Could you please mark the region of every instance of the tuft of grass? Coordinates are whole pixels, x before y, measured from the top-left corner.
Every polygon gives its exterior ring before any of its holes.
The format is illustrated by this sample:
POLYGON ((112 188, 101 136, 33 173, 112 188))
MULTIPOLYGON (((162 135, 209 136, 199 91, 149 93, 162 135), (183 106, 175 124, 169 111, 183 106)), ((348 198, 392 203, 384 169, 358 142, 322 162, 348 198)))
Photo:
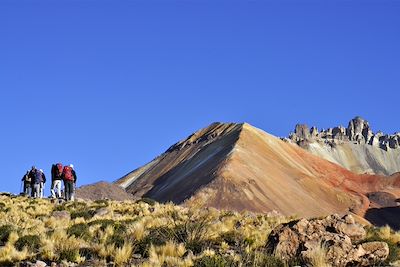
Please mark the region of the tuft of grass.
POLYGON ((114 261, 117 266, 122 266, 127 263, 128 263, 132 256, 133 251, 133 247, 132 244, 128 243, 124 243, 121 247, 116 248, 115 251, 114 261))
POLYGON ((95 210, 87 209, 83 209, 85 210, 80 210, 72 211, 71 214, 71 219, 82 218, 86 220, 88 220, 92 218, 95 214, 95 210))
POLYGON ((8 240, 11 232, 14 231, 14 226, 9 224, 5 224, 7 225, 0 226, 0 246, 4 246, 5 244, 8 240))
POLYGON ((183 244, 176 244, 176 243, 172 241, 168 241, 165 245, 160 246, 156 246, 152 245, 151 246, 149 250, 149 261, 155 264, 155 265, 164 266, 162 265, 170 266, 174 266, 175 263, 179 262, 179 261, 186 251, 186 250, 183 244))
POLYGON ((15 244, 15 248, 19 251, 21 251, 25 248, 29 250, 31 252, 38 252, 41 246, 41 240, 39 236, 37 235, 25 235, 27 236, 23 236, 18 239, 15 244))
POLYGON ((326 247, 322 244, 320 244, 317 248, 313 250, 310 256, 310 263, 312 267, 331 267, 326 258, 327 251, 326 247))
POLYGON ((194 265, 196 267, 231 267, 238 266, 231 257, 225 257, 221 255, 208 255, 210 256, 205 256, 195 260, 194 265))
POLYGON ((85 223, 79 223, 73 225, 68 228, 67 233, 69 236, 73 236, 77 238, 87 239, 90 237, 89 232, 89 226, 85 223))

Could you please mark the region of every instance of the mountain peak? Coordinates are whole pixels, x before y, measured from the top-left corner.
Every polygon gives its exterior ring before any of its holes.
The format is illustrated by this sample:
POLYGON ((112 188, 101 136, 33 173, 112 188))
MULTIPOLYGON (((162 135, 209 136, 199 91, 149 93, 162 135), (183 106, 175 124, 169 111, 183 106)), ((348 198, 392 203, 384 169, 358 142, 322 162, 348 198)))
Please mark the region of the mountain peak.
MULTIPOLYGON (((261 212, 277 211, 286 215, 298 214, 304 216, 315 216, 333 213, 341 213, 348 212, 349 208, 365 210, 364 197, 360 195, 370 191, 376 183, 380 183, 380 177, 370 177, 367 184, 360 183, 361 176, 353 173, 337 165, 316 156, 296 146, 287 143, 247 123, 222 123, 218 122, 210 125, 192 134, 188 137, 172 146, 164 153, 146 165, 119 179, 116 183, 122 186, 136 198, 147 197, 163 202, 171 201, 175 203, 184 204, 196 203, 221 209, 245 210, 261 212)), ((298 126, 297 132, 305 129, 298 126)))

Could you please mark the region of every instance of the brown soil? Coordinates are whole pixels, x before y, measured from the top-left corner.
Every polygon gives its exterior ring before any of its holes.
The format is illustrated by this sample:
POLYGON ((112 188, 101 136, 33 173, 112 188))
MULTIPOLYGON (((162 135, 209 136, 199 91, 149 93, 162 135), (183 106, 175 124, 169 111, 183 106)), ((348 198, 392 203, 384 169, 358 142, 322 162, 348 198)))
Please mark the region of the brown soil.
POLYGON ((133 196, 125 191, 123 188, 115 184, 110 183, 102 181, 97 183, 89 185, 83 186, 77 189, 76 193, 76 197, 78 198, 92 200, 109 199, 121 201, 133 199, 133 196))

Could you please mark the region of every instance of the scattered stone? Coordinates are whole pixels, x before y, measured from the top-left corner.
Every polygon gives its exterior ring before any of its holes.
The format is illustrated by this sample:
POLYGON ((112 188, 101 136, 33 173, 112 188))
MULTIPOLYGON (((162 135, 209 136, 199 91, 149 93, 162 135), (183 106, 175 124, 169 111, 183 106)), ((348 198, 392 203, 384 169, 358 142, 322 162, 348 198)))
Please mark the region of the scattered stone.
POLYGON ((109 214, 110 212, 110 210, 106 208, 101 208, 97 210, 95 214, 95 216, 102 217, 109 214))
POLYGON ((62 210, 64 211, 54 211, 52 214, 52 216, 58 219, 61 219, 70 220, 70 213, 68 211, 62 210))
POLYGON ((34 266, 37 267, 45 267, 48 265, 44 262, 39 260, 37 260, 34 266))
POLYGON ((368 266, 382 262, 388 257, 389 253, 388 245, 383 242, 369 242, 356 245, 352 243, 356 243, 366 238, 366 233, 363 227, 355 222, 354 218, 350 214, 342 217, 336 215, 331 215, 321 219, 314 219, 310 220, 304 219, 281 225, 274 229, 268 239, 267 247, 285 260, 288 260, 300 257, 307 262, 310 262, 316 250, 322 247, 326 248, 326 260, 334 266, 368 266))
POLYGON ((133 254, 132 257, 134 259, 141 259, 142 257, 142 255, 140 254, 133 254))

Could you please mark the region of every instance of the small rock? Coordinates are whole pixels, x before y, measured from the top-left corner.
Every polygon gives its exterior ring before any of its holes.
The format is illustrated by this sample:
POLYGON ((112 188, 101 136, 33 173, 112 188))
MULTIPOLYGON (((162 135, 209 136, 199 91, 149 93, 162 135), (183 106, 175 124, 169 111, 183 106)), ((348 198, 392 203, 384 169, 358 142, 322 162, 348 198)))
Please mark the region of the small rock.
POLYGON ((140 254, 134 254, 133 253, 132 258, 137 259, 141 259, 142 257, 142 255, 140 254))
POLYGON ((45 267, 48 265, 44 262, 39 260, 37 260, 34 266, 37 267, 45 267))
POLYGON ((70 213, 68 211, 62 210, 64 211, 54 211, 52 214, 52 216, 58 219, 61 219, 70 220, 70 213))
POLYGON ((194 257, 194 252, 193 254, 192 250, 189 249, 184 253, 183 258, 190 258, 194 257))
POLYGON ((101 208, 96 211, 95 216, 97 216, 101 217, 106 215, 110 213, 110 211, 106 208, 101 208))
POLYGON ((374 264, 382 262, 388 257, 389 253, 389 248, 387 243, 383 242, 368 242, 361 244, 361 245, 365 252, 365 254, 361 256, 360 263, 366 265, 372 263, 374 264))

